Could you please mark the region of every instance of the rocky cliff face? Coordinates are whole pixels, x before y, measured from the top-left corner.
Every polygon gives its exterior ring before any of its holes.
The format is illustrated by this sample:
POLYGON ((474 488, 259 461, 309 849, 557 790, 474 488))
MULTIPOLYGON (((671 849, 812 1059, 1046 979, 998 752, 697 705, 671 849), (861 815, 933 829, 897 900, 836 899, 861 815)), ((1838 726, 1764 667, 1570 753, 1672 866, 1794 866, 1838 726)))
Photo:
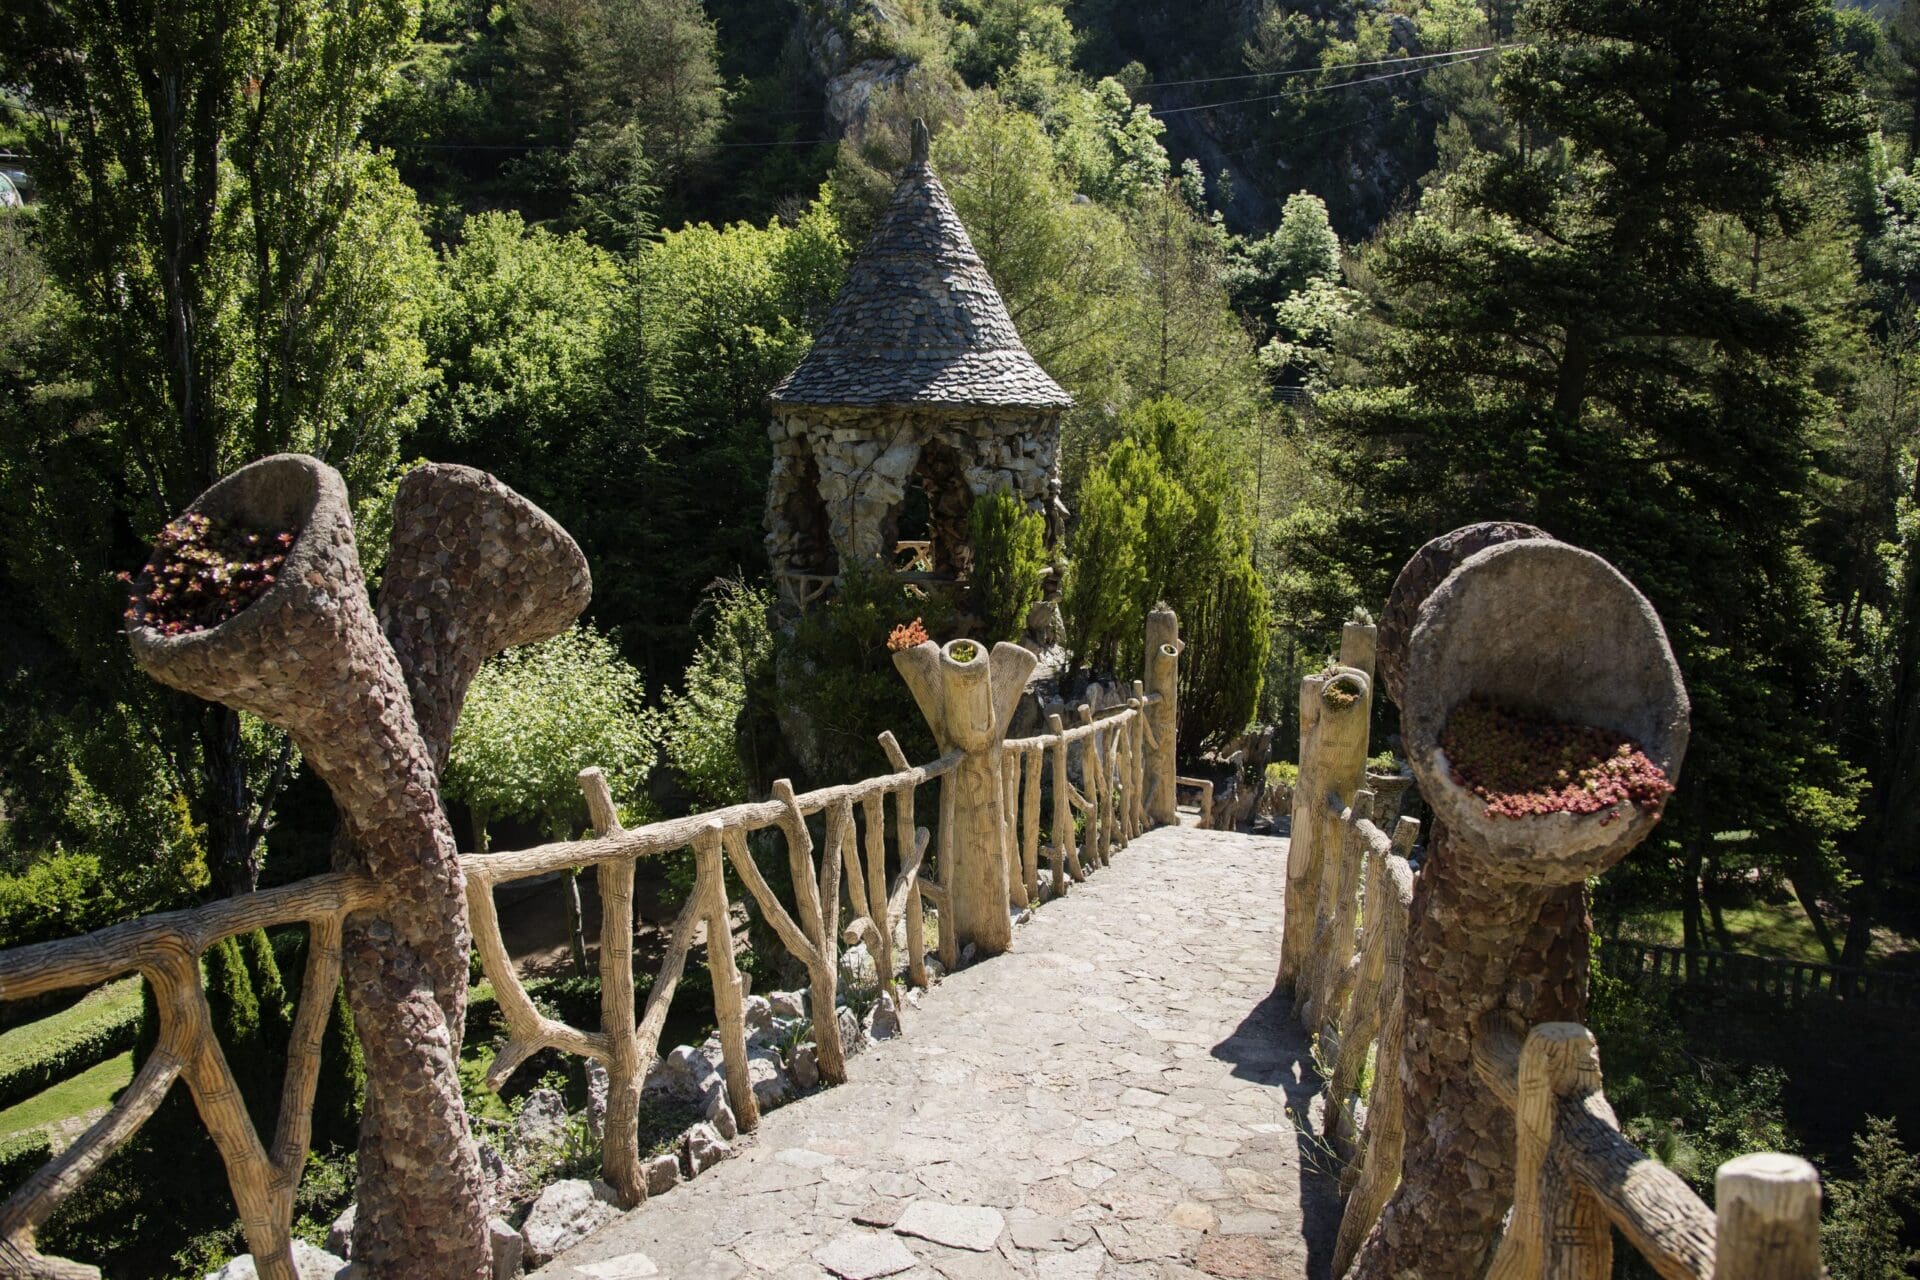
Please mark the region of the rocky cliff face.
POLYGON ((901 15, 880 0, 805 0, 801 7, 801 34, 813 69, 826 93, 829 129, 833 137, 841 136, 863 119, 874 92, 900 82, 912 70, 913 62, 898 52, 908 27, 901 15))

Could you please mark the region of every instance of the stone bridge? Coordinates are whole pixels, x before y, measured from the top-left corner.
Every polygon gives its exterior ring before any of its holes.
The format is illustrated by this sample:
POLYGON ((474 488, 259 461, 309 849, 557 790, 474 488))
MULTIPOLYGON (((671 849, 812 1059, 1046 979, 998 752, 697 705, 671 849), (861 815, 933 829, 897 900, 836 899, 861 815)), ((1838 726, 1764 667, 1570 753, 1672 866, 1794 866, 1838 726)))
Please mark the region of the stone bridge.
POLYGON ((737 1157, 625 1215, 535 1274, 545 1280, 726 1280, 733 1277, 1132 1277, 1326 1277, 1341 1204, 1318 1140, 1292 1120, 1318 1089, 1307 1038, 1272 983, 1279 955, 1287 845, 1282 839, 1165 826, 1137 838, 1104 872, 1039 910, 1016 933, 1012 952, 965 968, 936 985, 905 1016, 906 1032, 851 1060, 848 1083, 768 1113, 737 1157))

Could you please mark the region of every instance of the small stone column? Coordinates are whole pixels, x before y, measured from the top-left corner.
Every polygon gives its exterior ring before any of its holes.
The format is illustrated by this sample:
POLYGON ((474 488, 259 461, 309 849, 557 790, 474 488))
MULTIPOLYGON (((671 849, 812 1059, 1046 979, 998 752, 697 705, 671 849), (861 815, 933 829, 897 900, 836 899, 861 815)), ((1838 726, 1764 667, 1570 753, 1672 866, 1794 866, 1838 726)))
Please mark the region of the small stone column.
POLYGON ((1147 752, 1145 775, 1145 804, 1152 822, 1164 825, 1176 825, 1178 689, 1179 658, 1184 648, 1175 611, 1163 604, 1150 612, 1145 623, 1145 688, 1149 695, 1159 695, 1159 701, 1148 703, 1146 714, 1154 739, 1147 752))
POLYGON ((1383 623, 1382 669, 1401 712, 1407 754, 1433 816, 1427 858, 1416 881, 1404 968, 1404 1049, 1397 1072, 1383 1066, 1381 1077, 1404 1083, 1405 1134, 1400 1183, 1349 1272, 1357 1280, 1479 1280, 1513 1196, 1516 1145, 1513 1115, 1473 1075, 1472 1042, 1488 1023, 1580 1022, 1585 1013, 1589 933, 1585 883, 1624 856, 1650 832, 1660 816, 1634 807, 1612 814, 1488 818, 1482 802, 1452 780, 1439 739, 1455 706, 1477 695, 1569 722, 1603 726, 1631 737, 1674 779, 1689 737, 1687 695, 1658 617, 1640 593, 1605 560, 1523 526, 1471 526, 1428 544, 1403 571, 1383 623))
POLYGON ((974 946, 979 956, 1004 954, 1012 943, 1010 864, 1001 746, 1018 702, 1038 661, 1031 651, 1019 645, 999 642, 990 653, 979 642, 958 639, 942 647, 930 641, 895 654, 893 659, 933 731, 942 755, 957 749, 965 754, 958 768, 942 780, 942 786, 954 788, 952 838, 941 843, 952 864, 939 866, 940 879, 948 894, 951 919, 941 919, 943 935, 949 930, 959 947, 974 946))

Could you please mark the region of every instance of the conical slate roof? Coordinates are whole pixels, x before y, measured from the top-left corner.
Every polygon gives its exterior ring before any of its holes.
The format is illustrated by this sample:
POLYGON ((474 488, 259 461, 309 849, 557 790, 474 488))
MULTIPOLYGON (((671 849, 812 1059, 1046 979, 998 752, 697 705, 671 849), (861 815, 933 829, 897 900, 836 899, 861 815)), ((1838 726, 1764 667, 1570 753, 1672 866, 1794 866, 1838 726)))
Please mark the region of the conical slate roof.
POLYGON ((924 127, 915 122, 914 155, 876 229, 851 266, 848 278, 803 361, 770 393, 773 404, 848 406, 912 405, 1070 408, 1072 398, 1040 368, 1023 346, 1003 302, 944 189, 927 162, 924 127))

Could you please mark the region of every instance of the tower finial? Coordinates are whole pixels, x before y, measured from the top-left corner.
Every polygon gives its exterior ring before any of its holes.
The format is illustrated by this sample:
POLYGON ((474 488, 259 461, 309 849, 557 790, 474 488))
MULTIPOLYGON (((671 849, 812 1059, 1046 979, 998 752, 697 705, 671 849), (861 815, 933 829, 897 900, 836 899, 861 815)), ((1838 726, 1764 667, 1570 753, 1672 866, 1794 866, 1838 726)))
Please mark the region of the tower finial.
POLYGON ((924 168, 929 162, 930 134, 924 118, 915 118, 912 123, 911 132, 911 142, 910 165, 924 168))

